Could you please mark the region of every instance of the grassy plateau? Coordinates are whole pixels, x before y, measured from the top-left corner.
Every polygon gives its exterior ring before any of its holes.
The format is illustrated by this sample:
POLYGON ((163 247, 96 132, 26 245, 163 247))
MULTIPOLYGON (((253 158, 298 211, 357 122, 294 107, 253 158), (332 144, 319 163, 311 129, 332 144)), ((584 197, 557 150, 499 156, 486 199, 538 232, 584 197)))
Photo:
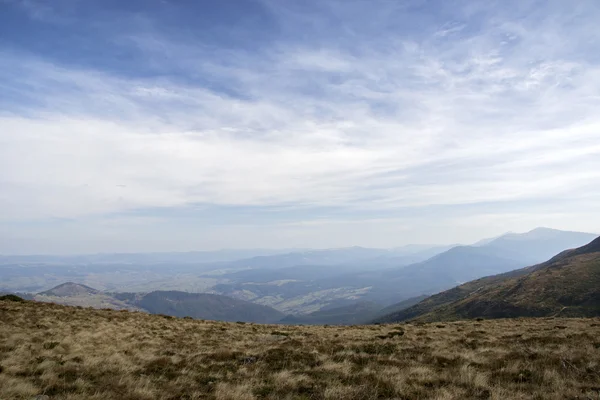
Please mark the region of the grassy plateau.
POLYGON ((410 323, 343 327, 331 326, 290 326, 216 322, 152 315, 138 312, 92 309, 0 299, 0 399, 121 399, 125 400, 176 399, 248 400, 255 399, 498 399, 600 399, 600 318, 557 318, 480 320, 434 323, 410 323))

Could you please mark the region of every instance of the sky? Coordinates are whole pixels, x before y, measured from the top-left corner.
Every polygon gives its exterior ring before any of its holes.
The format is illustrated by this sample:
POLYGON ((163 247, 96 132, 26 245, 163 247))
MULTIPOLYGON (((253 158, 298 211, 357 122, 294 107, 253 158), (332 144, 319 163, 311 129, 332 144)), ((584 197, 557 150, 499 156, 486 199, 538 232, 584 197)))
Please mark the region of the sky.
POLYGON ((87 0, 0 0, 0 254, 213 250, 223 248, 262 248, 393 247, 411 243, 468 243, 509 231, 524 232, 539 226, 591 232, 600 232, 600 3, 596 1, 325 0, 87 0))

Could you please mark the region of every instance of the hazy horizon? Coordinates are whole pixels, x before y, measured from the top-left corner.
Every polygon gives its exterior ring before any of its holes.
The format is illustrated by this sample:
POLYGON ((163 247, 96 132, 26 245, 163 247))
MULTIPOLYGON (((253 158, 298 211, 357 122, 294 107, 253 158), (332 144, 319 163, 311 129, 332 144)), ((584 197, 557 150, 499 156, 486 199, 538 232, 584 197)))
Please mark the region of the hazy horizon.
POLYGON ((148 1, 0 0, 0 254, 75 254, 129 252, 208 251, 223 249, 334 248, 355 246, 389 248, 410 244, 467 244, 509 232, 526 232, 541 226, 580 232, 600 232, 600 29, 600 3, 590 0, 570 4, 562 1, 354 1, 233 0, 228 2, 148 1))
MULTIPOLYGON (((532 230, 523 232, 508 231, 498 235, 487 237, 482 237, 470 242, 428 243, 404 243, 392 246, 385 247, 373 246, 364 246, 357 244, 347 246, 333 247, 270 247, 266 246, 248 247, 230 247, 199 249, 173 250, 125 251, 116 251, 80 252, 50 252, 42 253, 38 252, 12 253, 0 253, 1 256, 75 256, 99 254, 129 254, 140 253, 144 254, 205 252, 209 253, 224 252, 253 252, 264 252, 274 254, 282 254, 306 251, 337 250, 353 248, 367 248, 389 250, 398 250, 403 249, 416 248, 415 252, 421 250, 432 249, 437 247, 454 246, 475 246, 506 235, 517 234, 517 235, 529 233, 538 230, 558 230, 554 228, 544 227, 537 227, 532 230)), ((563 232, 572 232, 596 235, 600 235, 596 232, 582 232, 566 230, 559 230, 563 232)))

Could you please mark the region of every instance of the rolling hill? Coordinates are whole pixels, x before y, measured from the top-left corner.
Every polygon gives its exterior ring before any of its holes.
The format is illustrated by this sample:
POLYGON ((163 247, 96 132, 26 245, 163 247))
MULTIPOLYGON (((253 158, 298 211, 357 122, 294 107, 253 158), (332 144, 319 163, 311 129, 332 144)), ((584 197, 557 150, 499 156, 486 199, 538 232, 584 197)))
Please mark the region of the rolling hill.
MULTIPOLYGON (((509 233, 496 238, 482 241, 478 245, 453 247, 424 260, 408 265, 401 263, 408 258, 389 254, 385 257, 360 259, 352 264, 336 265, 298 265, 291 267, 265 268, 266 265, 287 265, 289 255, 260 258, 262 264, 248 264, 248 269, 223 275, 224 282, 214 285, 212 292, 251 301, 273 307, 290 314, 308 314, 332 305, 343 306, 362 301, 369 301, 388 306, 413 297, 439 292, 478 278, 508 272, 547 260, 553 255, 566 249, 583 245, 596 238, 596 234, 562 231, 545 228, 537 228, 532 231, 520 234, 509 233), (527 247, 533 248, 531 255, 526 251, 527 247)), ((309 253, 331 260, 332 255, 347 257, 351 254, 361 256, 373 254, 372 249, 351 248, 309 253)), ((307 261, 297 253, 291 259, 307 261)), ((429 250, 436 252, 444 249, 436 247, 429 250)))
POLYGON ((93 295, 100 293, 100 291, 85 285, 71 282, 66 282, 51 289, 43 292, 40 292, 39 295, 47 296, 66 297, 80 296, 93 295))
POLYGON ((451 320, 480 317, 485 318, 535 317, 552 316, 588 317, 600 315, 600 237, 579 248, 565 251, 544 263, 499 275, 479 279, 432 296, 414 306, 378 319, 377 322, 394 322, 410 320, 432 321, 441 320, 451 320))
POLYGON ((122 301, 109 294, 82 284, 71 282, 67 282, 50 289, 33 295, 32 297, 35 301, 52 303, 75 306, 99 308, 107 308, 121 310, 140 310, 135 306, 122 301))
POLYGON ((266 323, 276 323, 285 315, 270 307, 228 297, 220 295, 200 293, 189 293, 174 291, 154 291, 134 300, 135 305, 153 314, 164 314, 179 317, 191 317, 197 319, 203 319, 225 321, 236 321, 266 323))
POLYGON ((154 291, 146 294, 136 293, 117 293, 103 292, 81 284, 67 282, 47 291, 39 293, 32 297, 36 301, 86 307, 139 311, 147 312, 153 314, 163 314, 178 317, 191 317, 197 319, 205 319, 227 321, 236 321, 266 323, 278 322, 284 314, 270 307, 257 304, 216 294, 190 293, 175 291, 154 291))

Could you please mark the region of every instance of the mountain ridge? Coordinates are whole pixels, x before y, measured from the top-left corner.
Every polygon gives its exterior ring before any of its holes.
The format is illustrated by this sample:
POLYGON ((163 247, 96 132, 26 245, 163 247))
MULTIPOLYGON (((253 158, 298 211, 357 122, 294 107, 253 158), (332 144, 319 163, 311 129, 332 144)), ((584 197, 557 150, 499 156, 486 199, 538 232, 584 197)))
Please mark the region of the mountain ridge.
POLYGON ((432 321, 470 318, 531 317, 551 316, 555 315, 588 317, 600 315, 600 237, 579 248, 564 251, 543 263, 498 275, 481 278, 432 296, 414 306, 380 318, 375 322, 397 322, 409 320, 432 321))
POLYGON ((68 297, 80 295, 88 295, 97 294, 101 292, 96 289, 90 287, 86 285, 72 282, 66 282, 44 292, 37 293, 40 295, 49 296, 64 297, 68 297))

